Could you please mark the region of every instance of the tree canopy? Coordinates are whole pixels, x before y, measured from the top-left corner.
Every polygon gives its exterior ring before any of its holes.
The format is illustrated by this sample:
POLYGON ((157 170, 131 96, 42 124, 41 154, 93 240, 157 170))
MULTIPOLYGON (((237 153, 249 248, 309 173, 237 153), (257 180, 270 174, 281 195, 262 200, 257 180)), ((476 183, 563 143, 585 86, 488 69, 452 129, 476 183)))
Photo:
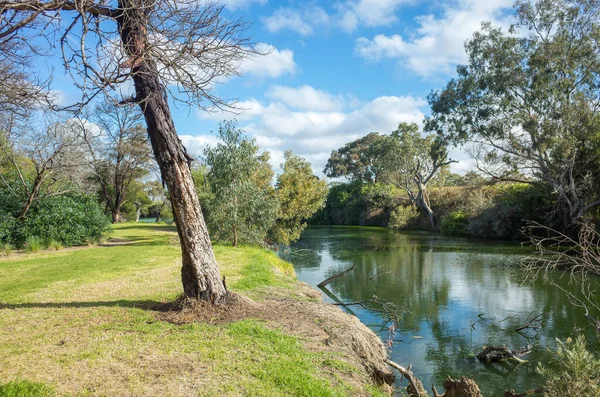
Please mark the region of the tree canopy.
POLYGON ((426 125, 444 137, 458 143, 469 141, 480 144, 477 157, 489 175, 498 179, 510 178, 516 173, 528 174, 548 184, 553 188, 557 203, 554 218, 563 228, 580 219, 593 207, 600 204, 597 185, 592 184, 598 170, 588 165, 597 161, 600 152, 597 138, 600 131, 600 92, 597 85, 600 80, 600 5, 597 1, 579 0, 550 0, 537 2, 521 0, 517 2, 517 22, 508 33, 486 22, 466 45, 469 63, 457 68, 458 77, 451 80, 443 90, 432 93, 429 97, 432 113, 426 125))

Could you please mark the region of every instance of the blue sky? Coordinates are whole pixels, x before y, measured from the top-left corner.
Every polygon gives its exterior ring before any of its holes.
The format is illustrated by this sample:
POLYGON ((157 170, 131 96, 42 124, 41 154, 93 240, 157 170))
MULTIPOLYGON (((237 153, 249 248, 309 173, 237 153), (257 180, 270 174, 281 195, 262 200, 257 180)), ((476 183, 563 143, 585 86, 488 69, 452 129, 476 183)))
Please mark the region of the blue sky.
MULTIPOLYGON (((215 92, 221 96, 238 99, 238 108, 246 109, 241 114, 211 113, 185 108, 173 109, 176 126, 184 143, 192 154, 201 154, 206 144, 214 143, 219 120, 235 117, 246 132, 256 138, 261 147, 271 152, 273 165, 277 170, 286 150, 292 150, 312 162, 314 171, 320 175, 331 151, 350 141, 374 131, 389 133, 402 121, 419 122, 428 111, 426 96, 432 90, 442 88, 454 74, 455 66, 466 61, 463 44, 485 20, 508 26, 513 0, 459 0, 453 1, 375 0, 302 1, 288 0, 224 0, 225 13, 254 22, 249 32, 262 49, 268 49, 271 53, 242 64, 245 76, 231 79, 217 87, 215 92)), ((451 154, 461 162, 452 166, 454 171, 461 172, 470 167, 469 158, 455 149, 451 154)), ((57 79, 57 89, 69 96, 74 94, 65 81, 66 77, 57 79)))

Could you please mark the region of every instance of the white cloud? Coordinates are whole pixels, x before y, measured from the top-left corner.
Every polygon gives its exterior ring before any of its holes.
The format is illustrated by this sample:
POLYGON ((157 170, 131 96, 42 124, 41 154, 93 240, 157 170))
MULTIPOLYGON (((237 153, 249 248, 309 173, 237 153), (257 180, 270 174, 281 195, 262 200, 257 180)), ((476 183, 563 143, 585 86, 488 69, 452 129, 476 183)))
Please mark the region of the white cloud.
POLYGON ((482 21, 487 21, 506 26, 508 22, 505 11, 513 6, 513 0, 492 0, 484 2, 477 0, 459 0, 450 4, 445 5, 441 17, 437 17, 433 15, 423 15, 416 18, 418 27, 412 36, 404 36, 397 34, 390 36, 380 34, 370 40, 364 37, 357 39, 355 51, 359 56, 372 61, 378 61, 384 58, 394 58, 399 59, 402 65, 422 76, 427 76, 437 73, 450 73, 454 65, 466 62, 466 55, 464 49, 464 42, 472 36, 474 32, 480 29, 482 21))
POLYGON ((280 86, 274 86, 267 92, 267 96, 280 101, 292 108, 303 110, 328 111, 337 111, 342 108, 343 98, 340 96, 334 96, 324 91, 315 89, 309 85, 306 85, 296 88, 280 86))
POLYGON ((403 5, 414 2, 410 0, 350 0, 337 6, 342 19, 338 19, 340 26, 347 31, 352 31, 356 29, 359 24, 370 27, 381 26, 388 26, 397 21, 396 13, 398 8, 403 5))
POLYGON ((220 3, 230 10, 244 9, 248 7, 253 3, 257 3, 261 5, 267 4, 268 0, 221 0, 220 3))
POLYGON ((180 138, 188 153, 189 153, 193 156, 202 156, 204 149, 208 146, 214 146, 220 140, 214 135, 198 135, 194 136, 190 135, 179 135, 180 138))
POLYGON ((294 55, 293 51, 288 49, 280 50, 273 46, 265 43, 259 43, 256 47, 259 51, 267 54, 245 60, 242 64, 240 68, 242 72, 260 78, 277 78, 285 74, 293 74, 297 71, 297 66, 294 60, 294 55))
POLYGON ((336 26, 347 32, 352 32, 360 25, 371 27, 380 26, 388 26, 398 20, 396 14, 397 10, 403 5, 415 2, 417 0, 348 0, 334 4, 335 11, 328 13, 322 7, 306 6, 298 8, 279 8, 271 15, 262 19, 265 27, 272 33, 287 30, 306 36, 313 35, 315 27, 323 27, 336 26))
POLYGON ((277 10, 270 16, 264 18, 263 21, 265 26, 270 32, 275 33, 284 30, 289 30, 297 33, 303 36, 307 36, 313 34, 313 28, 304 18, 300 11, 288 8, 283 8, 277 10))
POLYGON ((272 165, 278 170, 284 150, 292 150, 312 162, 314 171, 320 175, 331 152, 349 142, 374 131, 389 133, 397 127, 398 123, 403 121, 421 123, 424 115, 421 110, 427 103, 422 99, 409 96, 382 96, 365 103, 353 104, 357 108, 349 108, 343 101, 335 102, 340 97, 309 86, 295 88, 276 86, 266 95, 272 101, 265 103, 252 99, 239 104, 247 107, 247 112, 237 116, 226 113, 211 114, 199 113, 202 119, 219 120, 237 118, 241 126, 247 133, 256 138, 260 146, 272 153, 272 165), (316 95, 315 101, 321 101, 321 106, 307 106, 306 98, 316 95), (293 93, 300 93, 298 97, 293 97, 293 93))

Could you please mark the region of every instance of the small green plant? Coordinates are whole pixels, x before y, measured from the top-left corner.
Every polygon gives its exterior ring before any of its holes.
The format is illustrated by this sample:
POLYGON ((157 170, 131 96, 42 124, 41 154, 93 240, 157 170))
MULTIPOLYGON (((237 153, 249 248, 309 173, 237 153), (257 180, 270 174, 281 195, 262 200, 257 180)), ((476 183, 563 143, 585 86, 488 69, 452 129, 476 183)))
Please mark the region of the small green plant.
POLYGON ((573 396, 579 396, 600 397, 600 359, 587 349, 586 340, 582 334, 574 339, 569 338, 564 342, 557 340, 557 346, 554 355, 555 360, 547 366, 538 365, 537 372, 546 378, 545 395, 550 397, 573 396))
POLYGON ((0 252, 2 252, 5 256, 9 256, 12 254, 13 248, 11 244, 7 243, 4 243, 0 245, 0 252))
POLYGON ((26 239, 25 250, 27 252, 34 253, 39 251, 45 248, 45 246, 44 241, 40 238, 35 236, 31 236, 26 239))
POLYGON ((47 243, 49 249, 55 250, 59 250, 64 248, 63 244, 53 239, 51 240, 50 240, 48 244, 47 243))
POLYGON ((415 227, 415 222, 419 216, 419 212, 415 206, 410 205, 408 206, 399 206, 394 209, 390 216, 390 219, 388 225, 389 228, 397 230, 403 230, 410 229, 415 227))
POLYGON ((0 397, 50 397, 56 395, 51 387, 42 383, 32 382, 24 380, 19 380, 6 383, 0 385, 0 397))
POLYGON ((465 235, 468 222, 468 217, 466 213, 462 210, 458 210, 450 213, 442 218, 440 225, 440 230, 442 234, 449 235, 465 235))

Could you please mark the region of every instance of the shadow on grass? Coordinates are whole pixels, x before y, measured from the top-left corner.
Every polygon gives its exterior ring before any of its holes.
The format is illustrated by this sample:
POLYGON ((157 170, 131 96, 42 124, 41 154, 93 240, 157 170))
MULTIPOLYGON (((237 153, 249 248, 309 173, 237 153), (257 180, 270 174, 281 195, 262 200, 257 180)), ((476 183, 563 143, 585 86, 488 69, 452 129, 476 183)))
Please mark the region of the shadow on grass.
POLYGON ((165 306, 164 302, 149 300, 117 300, 115 301, 100 301, 78 302, 50 302, 40 303, 36 302, 22 303, 0 303, 0 310, 13 309, 40 308, 84 308, 109 307, 136 308, 146 310, 160 311, 165 306))

